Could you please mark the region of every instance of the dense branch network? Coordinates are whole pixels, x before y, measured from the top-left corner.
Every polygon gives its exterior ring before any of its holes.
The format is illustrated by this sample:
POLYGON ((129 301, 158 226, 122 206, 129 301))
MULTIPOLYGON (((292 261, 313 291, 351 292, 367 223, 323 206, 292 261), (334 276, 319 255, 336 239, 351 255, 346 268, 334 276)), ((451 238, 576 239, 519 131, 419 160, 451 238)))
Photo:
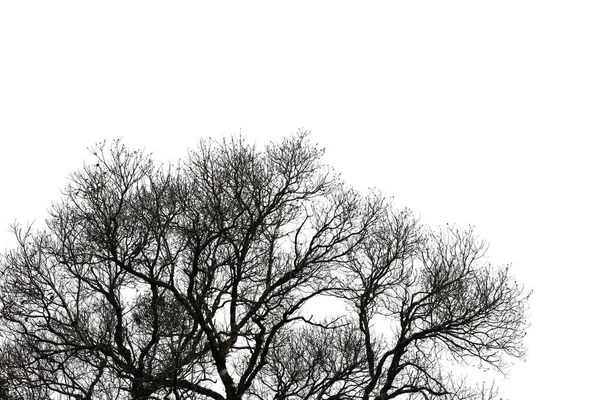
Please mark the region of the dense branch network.
POLYGON ((52 205, 44 230, 14 225, 17 246, 4 255, 0 269, 0 312, 2 331, 0 398, 153 399, 276 400, 393 399, 485 399, 494 397, 495 388, 474 387, 448 373, 453 365, 483 365, 504 371, 507 357, 523 357, 527 296, 505 268, 494 267, 484 260, 485 248, 472 231, 450 228, 434 232, 419 224, 408 210, 396 211, 381 194, 362 195, 345 184, 322 163, 322 150, 310 144, 306 133, 300 133, 259 150, 239 137, 220 142, 204 141, 179 164, 156 166, 149 155, 128 149, 118 141, 93 148, 94 161, 73 174, 60 202, 52 205), (310 316, 310 307, 326 299, 345 302, 348 313, 320 321, 310 316))

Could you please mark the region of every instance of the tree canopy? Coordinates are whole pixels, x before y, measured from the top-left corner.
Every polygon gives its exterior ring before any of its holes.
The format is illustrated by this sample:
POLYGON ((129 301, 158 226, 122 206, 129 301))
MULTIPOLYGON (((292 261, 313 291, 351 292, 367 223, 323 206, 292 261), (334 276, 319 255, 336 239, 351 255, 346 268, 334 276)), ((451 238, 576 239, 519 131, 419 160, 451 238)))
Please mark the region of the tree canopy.
POLYGON ((303 131, 260 149, 239 136, 219 141, 203 140, 181 162, 158 166, 146 152, 129 149, 119 141, 98 144, 91 149, 93 160, 72 174, 60 200, 52 205, 43 229, 14 224, 16 243, 0 260, 0 370, 0 399, 70 398, 75 399, 148 399, 279 400, 492 399, 495 389, 476 385, 457 375, 458 367, 467 365, 505 372, 512 358, 523 358, 528 294, 504 266, 493 266, 485 257, 485 246, 472 229, 462 230, 450 226, 436 230, 423 225, 408 209, 399 210, 380 192, 361 193, 342 181, 323 161, 323 150, 311 143, 303 131), (345 313, 316 319, 311 311, 333 301, 345 304, 345 313))

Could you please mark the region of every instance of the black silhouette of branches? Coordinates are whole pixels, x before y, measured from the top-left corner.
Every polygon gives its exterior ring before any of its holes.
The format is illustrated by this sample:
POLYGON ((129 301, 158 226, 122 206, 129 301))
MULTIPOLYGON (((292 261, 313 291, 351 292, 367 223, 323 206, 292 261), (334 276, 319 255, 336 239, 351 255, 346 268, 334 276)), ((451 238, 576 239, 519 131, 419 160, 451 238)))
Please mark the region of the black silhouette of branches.
POLYGON ((496 387, 474 386, 452 372, 462 364, 505 371, 511 358, 522 358, 528 296, 505 268, 494 267, 485 259, 485 245, 472 232, 449 227, 435 232, 420 224, 408 210, 398 211, 378 192, 366 196, 349 187, 322 162, 323 150, 311 144, 303 132, 259 150, 242 139, 204 140, 178 164, 156 165, 148 154, 126 148, 120 141, 99 144, 92 149, 94 160, 72 175, 60 201, 51 206, 44 230, 14 224, 16 246, 4 254, 0 266, 1 365, 0 398, 145 399, 283 400, 388 399, 493 399, 496 387), (348 312, 325 320, 312 318, 310 308, 326 299, 343 300, 348 312))

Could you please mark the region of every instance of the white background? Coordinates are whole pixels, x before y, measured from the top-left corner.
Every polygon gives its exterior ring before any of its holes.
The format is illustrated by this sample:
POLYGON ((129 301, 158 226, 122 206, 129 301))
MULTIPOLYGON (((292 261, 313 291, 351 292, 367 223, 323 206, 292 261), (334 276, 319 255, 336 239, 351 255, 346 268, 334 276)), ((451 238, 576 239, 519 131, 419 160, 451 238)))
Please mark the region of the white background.
POLYGON ((377 187, 420 215, 422 221, 436 226, 450 222, 464 228, 471 223, 490 244, 489 256, 498 264, 511 263, 516 277, 533 290, 527 362, 516 362, 509 380, 498 380, 503 397, 511 400, 592 398, 597 392, 600 352, 598 341, 598 299, 600 219, 598 136, 600 96, 600 7, 596 1, 518 1, 312 2, 209 2, 105 1, 2 1, 0 10, 0 250, 13 245, 6 228, 11 221, 43 221, 47 207, 58 198, 69 173, 81 166, 88 147, 98 140, 122 137, 129 146, 145 148, 163 162, 183 157, 199 137, 241 134, 259 145, 304 128, 313 132, 312 139, 327 149, 326 160, 350 182, 360 188, 377 187))

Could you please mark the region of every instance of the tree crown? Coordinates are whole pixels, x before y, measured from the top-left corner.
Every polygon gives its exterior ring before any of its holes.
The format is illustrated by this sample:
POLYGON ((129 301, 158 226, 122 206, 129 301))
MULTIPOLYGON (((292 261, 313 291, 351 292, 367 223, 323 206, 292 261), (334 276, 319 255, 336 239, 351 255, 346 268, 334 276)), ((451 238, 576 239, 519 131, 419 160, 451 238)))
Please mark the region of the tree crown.
POLYGON ((376 192, 363 195, 346 184, 323 163, 323 150, 311 144, 304 131, 259 150, 239 136, 219 141, 204 140, 178 164, 157 165, 147 153, 126 148, 120 141, 99 144, 92 149, 94 160, 73 173, 60 201, 51 206, 44 230, 14 225, 17 246, 4 254, 0 266, 0 314, 3 338, 0 360, 9 375, 0 377, 0 398, 41 398, 53 397, 96 399, 293 399, 304 400, 422 398, 458 399, 493 398, 495 389, 471 386, 449 373, 452 364, 484 366, 506 371, 508 357, 523 357, 528 293, 511 277, 508 267, 494 267, 484 259, 485 246, 471 228, 465 231, 450 226, 437 232, 421 224, 408 209, 397 211, 388 199, 376 192), (328 299, 345 302, 347 313, 324 319, 311 318, 310 306, 328 299))

